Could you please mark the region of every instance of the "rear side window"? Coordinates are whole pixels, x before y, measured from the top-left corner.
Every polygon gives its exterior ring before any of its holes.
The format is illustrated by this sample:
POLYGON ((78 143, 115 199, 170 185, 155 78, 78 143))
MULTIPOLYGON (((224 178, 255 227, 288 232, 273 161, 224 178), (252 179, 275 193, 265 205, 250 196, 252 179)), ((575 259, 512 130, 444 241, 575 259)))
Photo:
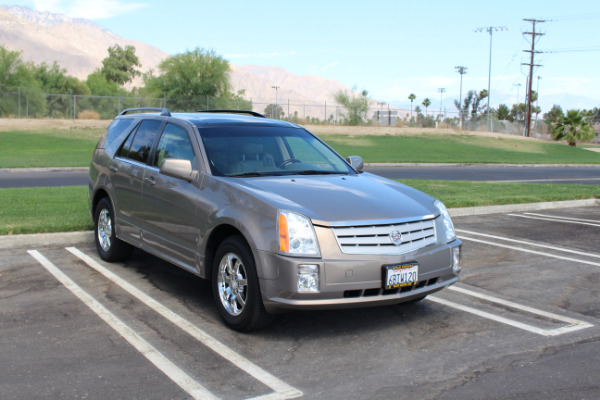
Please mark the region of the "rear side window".
POLYGON ((125 157, 142 163, 146 163, 151 150, 154 143, 159 134, 159 129, 161 125, 161 121, 157 120, 144 120, 139 126, 136 132, 131 134, 127 139, 119 154, 121 157, 125 157))

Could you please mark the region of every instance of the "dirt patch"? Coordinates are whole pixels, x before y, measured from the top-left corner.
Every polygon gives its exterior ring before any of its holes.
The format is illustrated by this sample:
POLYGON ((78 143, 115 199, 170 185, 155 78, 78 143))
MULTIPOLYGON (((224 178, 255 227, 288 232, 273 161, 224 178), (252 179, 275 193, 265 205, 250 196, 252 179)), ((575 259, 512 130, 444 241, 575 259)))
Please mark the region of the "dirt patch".
POLYGON ((471 136, 482 136, 496 138, 515 139, 539 141, 544 140, 533 138, 527 138, 522 136, 491 132, 469 131, 463 131, 445 128, 424 128, 402 127, 385 127, 363 126, 320 125, 304 125, 305 128, 317 134, 324 134, 356 136, 378 136, 389 135, 393 136, 398 135, 411 135, 434 134, 466 135, 471 136))
POLYGON ((52 119, 28 119, 6 118, 0 118, 0 131, 19 130, 33 130, 56 129, 75 129, 98 128, 103 129, 107 127, 111 121, 105 120, 82 120, 52 119))
MULTIPOLYGON (((329 134, 355 136, 413 135, 430 134, 445 134, 458 135, 483 136, 497 138, 506 138, 537 141, 540 139, 522 137, 522 136, 499 133, 493 133, 474 131, 462 131, 453 129, 443 128, 438 129, 434 128, 390 127, 360 126, 324 125, 303 125, 309 130, 317 134, 329 134)), ((0 131, 17 130, 67 129, 74 129, 97 128, 104 129, 112 122, 108 120, 83 120, 79 119, 75 120, 61 119, 32 119, 0 118, 0 131)))

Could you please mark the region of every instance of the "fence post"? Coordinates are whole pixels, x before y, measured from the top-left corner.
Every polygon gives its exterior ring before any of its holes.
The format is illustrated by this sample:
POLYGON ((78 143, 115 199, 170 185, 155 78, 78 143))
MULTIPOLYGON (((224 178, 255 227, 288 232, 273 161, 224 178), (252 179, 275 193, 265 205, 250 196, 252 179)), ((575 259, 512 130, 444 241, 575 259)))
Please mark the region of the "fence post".
POLYGON ((22 117, 21 116, 21 96, 20 85, 18 88, 18 118, 22 117))
POLYGON ((76 108, 77 110, 76 100, 77 96, 75 94, 73 97, 73 119, 77 119, 76 108))

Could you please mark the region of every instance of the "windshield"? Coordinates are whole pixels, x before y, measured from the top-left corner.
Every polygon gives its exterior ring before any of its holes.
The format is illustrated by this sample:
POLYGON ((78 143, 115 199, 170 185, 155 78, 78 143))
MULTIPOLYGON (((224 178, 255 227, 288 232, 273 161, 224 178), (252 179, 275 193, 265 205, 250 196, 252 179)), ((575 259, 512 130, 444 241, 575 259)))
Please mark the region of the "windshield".
POLYGON ((240 177, 283 175, 293 175, 356 174, 341 157, 318 139, 304 129, 296 128, 268 127, 216 127, 199 129, 213 175, 221 176, 240 177))

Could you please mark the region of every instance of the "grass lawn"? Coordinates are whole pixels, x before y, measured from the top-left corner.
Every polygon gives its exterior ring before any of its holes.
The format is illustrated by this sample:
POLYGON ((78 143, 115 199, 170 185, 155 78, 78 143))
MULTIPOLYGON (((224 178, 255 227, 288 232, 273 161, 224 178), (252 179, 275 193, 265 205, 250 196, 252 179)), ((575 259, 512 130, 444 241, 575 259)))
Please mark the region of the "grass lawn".
POLYGON ((582 147, 571 147, 562 143, 506 138, 501 138, 456 134, 440 134, 432 133, 426 134, 399 136, 360 136, 338 135, 320 135, 324 140, 345 157, 352 155, 359 155, 367 162, 454 163, 488 163, 523 164, 600 164, 600 153, 586 150, 582 147))
MULTIPOLYGON (((0 235, 88 230, 94 229, 88 209, 87 186, 76 186, 74 187, 38 188, 18 188, 0 189, 0 235)), ((424 180, 399 180, 401 182, 425 192, 441 200, 449 207, 460 207, 569 200, 595 198, 600 198, 600 186, 592 185, 569 185, 522 183, 500 183, 424 180)))
POLYGON ((0 189, 0 235, 76 231, 93 229, 92 220, 88 211, 87 186, 73 186, 69 187, 23 188, 8 188, 0 189))
MULTIPOLYGON (((361 155, 365 162, 454 163, 558 164, 600 163, 600 153, 586 150, 582 146, 572 147, 559 143, 507 138, 453 134, 426 133, 411 135, 364 135, 324 134, 319 136, 344 156, 361 155)), ((0 132, 0 168, 59 167, 88 166, 95 146, 104 129, 96 128, 73 128, 71 129, 48 129, 25 131, 8 131, 0 132)))
POLYGON ((27 131, 8 131, 0 132, 0 168, 62 167, 88 166, 94 149, 104 129, 87 129, 76 129, 60 130, 56 129, 27 131))

